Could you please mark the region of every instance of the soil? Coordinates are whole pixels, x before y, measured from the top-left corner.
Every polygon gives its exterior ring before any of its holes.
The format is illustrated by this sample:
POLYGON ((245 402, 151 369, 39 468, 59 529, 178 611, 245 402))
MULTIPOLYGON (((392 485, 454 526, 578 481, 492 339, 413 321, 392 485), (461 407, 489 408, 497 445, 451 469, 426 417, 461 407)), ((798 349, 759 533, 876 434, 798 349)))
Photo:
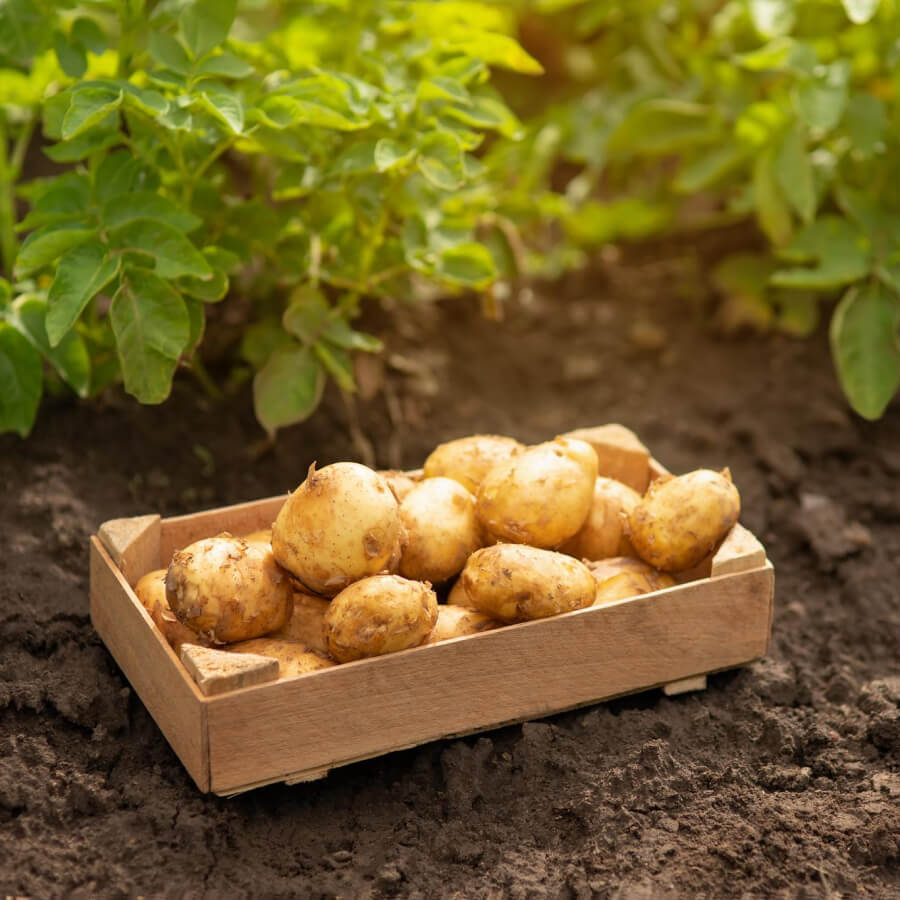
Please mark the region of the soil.
POLYGON ((0 523, 6 548, 0 567, 0 894, 27 896, 606 898, 900 898, 900 405, 874 425, 850 414, 834 380, 824 332, 805 342, 748 335, 726 339, 711 331, 705 261, 674 245, 637 251, 563 284, 525 292, 507 307, 503 324, 484 319, 474 303, 462 299, 379 313, 368 323, 389 341, 385 365, 365 367, 358 423, 382 466, 416 466, 437 441, 476 431, 502 432, 532 442, 577 426, 617 420, 635 429, 672 470, 729 465, 743 497, 743 522, 765 542, 778 574, 773 641, 769 657, 745 669, 713 676, 705 692, 668 698, 655 691, 475 737, 433 744, 340 769, 318 784, 267 787, 230 800, 200 794, 90 626, 86 541, 104 519, 156 511, 172 514, 270 495, 298 484, 313 458, 321 463, 360 456, 338 398, 330 394, 313 420, 283 433, 274 448, 260 455, 248 390, 212 405, 183 377, 165 406, 143 409, 116 395, 91 408, 52 400, 29 441, 0 439, 0 523))

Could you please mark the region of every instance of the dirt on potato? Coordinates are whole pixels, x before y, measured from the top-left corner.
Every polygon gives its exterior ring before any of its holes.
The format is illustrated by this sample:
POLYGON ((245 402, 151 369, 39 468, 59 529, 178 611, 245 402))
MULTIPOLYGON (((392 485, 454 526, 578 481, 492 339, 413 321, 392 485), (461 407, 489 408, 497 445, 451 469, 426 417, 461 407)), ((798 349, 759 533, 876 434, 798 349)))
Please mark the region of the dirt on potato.
POLYGON ((742 494, 742 521, 764 541, 776 568, 776 607, 771 655, 746 669, 713 676, 706 692, 667 698, 657 691, 470 738, 436 743, 340 769, 318 783, 269 787, 229 800, 200 795, 92 629, 88 617, 87 538, 104 519, 156 511, 174 514, 286 492, 303 478, 308 464, 361 458, 333 393, 314 420, 284 433, 272 451, 253 458, 246 452, 260 437, 247 390, 218 411, 182 377, 169 404, 145 409, 116 396, 95 407, 48 403, 30 442, 0 438, 0 520, 6 551, 0 557, 0 896, 56 897, 573 898, 900 898, 900 406, 895 402, 879 423, 866 423, 849 414, 833 377, 824 330, 812 340, 720 338, 708 329, 706 260, 674 244, 651 248, 508 305, 502 325, 483 320, 473 302, 457 300, 371 317, 369 327, 389 339, 387 362, 367 361, 360 373, 359 420, 382 468, 418 467, 437 442, 481 431, 535 443, 579 426, 617 420, 632 428, 673 472, 728 465, 742 494), (648 322, 665 341, 642 342, 648 322))

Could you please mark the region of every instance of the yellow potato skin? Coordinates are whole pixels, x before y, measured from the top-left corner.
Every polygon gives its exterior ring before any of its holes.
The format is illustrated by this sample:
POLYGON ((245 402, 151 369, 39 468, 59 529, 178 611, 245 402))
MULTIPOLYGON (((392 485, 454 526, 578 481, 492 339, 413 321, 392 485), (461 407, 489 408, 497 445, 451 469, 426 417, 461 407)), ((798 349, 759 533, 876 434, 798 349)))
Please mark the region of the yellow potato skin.
POLYGON ((516 544, 497 544, 475 552, 470 558, 460 577, 471 607, 503 622, 510 622, 547 617, 591 606, 595 597, 596 590, 594 578, 584 564, 564 554, 516 544))
POLYGON ((400 505, 400 518, 408 538, 400 559, 399 574, 407 578, 435 583, 449 579, 461 571, 469 555, 481 546, 480 534, 475 512, 475 501, 473 496, 455 480, 441 476, 423 480, 409 493, 400 505))
POLYGON ((483 479, 477 495, 476 512, 483 531, 489 540, 524 544, 543 549, 556 548, 580 531, 591 509, 597 472, 596 454, 590 446, 582 441, 557 438, 553 441, 537 445, 494 467, 483 479))
POLYGON ((627 556, 619 556, 596 561, 589 561, 585 563, 599 585, 608 579, 621 574, 630 574, 640 579, 648 585, 648 591, 654 591, 673 586, 678 582, 670 575, 660 571, 638 558, 627 556))
POLYGON ((613 479, 600 476, 596 479, 590 512, 585 522, 577 534, 562 545, 560 551, 581 559, 596 560, 619 555, 626 556, 634 553, 630 540, 625 534, 627 516, 641 499, 641 495, 626 485, 613 479))
POLYGON ((457 637, 475 634, 500 627, 501 623, 474 609, 453 605, 441 605, 438 609, 438 617, 435 626, 425 639, 424 644, 434 644, 457 637))
POLYGON ((154 623, 171 646, 177 649, 182 643, 207 643, 193 631, 178 621, 171 609, 167 598, 165 581, 167 569, 160 569, 151 572, 142 577, 135 587, 135 592, 142 605, 146 608, 154 623))
POLYGON ((325 639, 329 654, 341 663, 391 653, 420 645, 435 626, 438 615, 438 608, 436 596, 430 585, 391 575, 377 575, 357 581, 346 588, 333 599, 324 618, 325 639))
POLYGON ((415 486, 421 482, 421 477, 415 477, 407 472, 396 470, 379 470, 378 473, 387 483, 398 503, 402 503, 405 498, 415 486))
POLYGON ((271 551, 260 544, 249 544, 243 539, 225 533, 198 541, 174 553, 166 577, 166 595, 171 609, 179 621, 198 634, 215 643, 228 643, 262 636, 285 625, 292 613, 292 588, 286 573, 278 566, 271 551))
POLYGON ((474 435, 439 444, 425 461, 423 472, 425 478, 444 477, 450 478, 458 482, 472 494, 476 493, 481 482, 492 467, 523 451, 525 446, 513 438, 495 435, 474 435))
POLYGON ((293 599, 293 611, 291 617, 285 626, 269 634, 268 638, 290 641, 299 641, 309 646, 312 650, 322 653, 327 653, 324 635, 324 618, 330 604, 328 600, 300 591, 295 591, 293 599))
POLYGON ((454 583, 446 599, 446 605, 453 606, 472 607, 461 578, 459 578, 454 583))
POLYGON ((336 666, 335 662, 301 642, 267 637, 263 637, 231 644, 226 648, 230 652, 256 654, 277 659, 279 663, 279 677, 283 678, 304 674, 336 666))
POLYGON ((386 571, 394 571, 399 561, 403 537, 397 501, 385 480, 371 469, 357 463, 344 462, 332 464, 316 471, 313 464, 306 479, 288 498, 278 515, 272 529, 272 547, 276 560, 293 575, 312 593, 329 597, 334 596, 354 581, 386 571))
POLYGON ((661 478, 654 481, 641 501, 629 514, 627 532, 638 556, 656 568, 666 572, 679 572, 691 568, 703 560, 725 536, 737 521, 740 513, 740 498, 727 469, 720 472, 703 469, 675 477, 661 478))
POLYGON ((271 527, 266 529, 260 529, 243 536, 243 539, 248 543, 258 543, 271 546, 271 539, 272 531, 271 527))

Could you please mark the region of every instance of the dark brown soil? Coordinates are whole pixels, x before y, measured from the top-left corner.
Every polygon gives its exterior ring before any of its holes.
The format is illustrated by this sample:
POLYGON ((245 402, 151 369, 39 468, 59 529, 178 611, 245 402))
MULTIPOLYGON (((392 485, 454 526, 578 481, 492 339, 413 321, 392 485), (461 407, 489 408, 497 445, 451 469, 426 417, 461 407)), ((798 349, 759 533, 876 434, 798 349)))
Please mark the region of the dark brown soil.
POLYGON ((730 465, 744 501, 743 521, 765 541, 778 575, 772 654, 749 669, 714 676, 707 692, 668 699, 654 692, 465 740, 437 743, 335 771, 322 783, 264 788, 230 801, 199 794, 88 622, 87 538, 106 518, 158 511, 169 514, 269 495, 297 485, 313 458, 321 463, 358 456, 339 403, 331 396, 315 419, 284 434, 273 451, 254 460, 247 451, 259 438, 246 392, 213 409, 182 379, 168 405, 142 409, 120 399, 95 408, 49 405, 31 440, 0 439, 0 517, 5 551, 0 558, 0 895, 54 896, 600 898, 900 897, 900 412, 896 403, 880 423, 867 425, 847 412, 833 377, 825 339, 721 339, 704 328, 705 280, 683 255, 655 250, 509 306, 504 324, 486 322, 470 302, 448 302, 377 320, 396 354, 382 372, 367 372, 366 387, 382 389, 359 413, 380 464, 414 466, 438 440, 480 430, 505 432, 531 442, 580 425, 620 421, 634 428, 672 469, 730 465))

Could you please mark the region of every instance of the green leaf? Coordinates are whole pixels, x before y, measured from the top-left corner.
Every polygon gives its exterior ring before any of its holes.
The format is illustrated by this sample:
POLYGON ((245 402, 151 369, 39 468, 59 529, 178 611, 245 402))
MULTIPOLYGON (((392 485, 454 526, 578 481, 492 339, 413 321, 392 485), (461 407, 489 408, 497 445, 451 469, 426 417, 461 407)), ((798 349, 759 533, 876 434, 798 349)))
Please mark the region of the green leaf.
POLYGON ((803 80, 796 85, 793 92, 794 106, 801 118, 811 127, 826 132, 831 130, 840 122, 847 104, 848 92, 849 66, 845 60, 840 60, 824 68, 824 73, 820 76, 803 80))
POLYGON ((471 97, 465 87, 457 81, 443 76, 436 76, 422 80, 419 84, 417 91, 418 98, 423 101, 438 100, 448 100, 457 102, 467 106, 471 104, 471 97))
POLYGON ((280 319, 269 317, 249 325, 244 332, 240 347, 240 356, 257 370, 262 368, 275 351, 295 346, 293 341, 283 327, 280 319))
POLYGON ((187 52, 181 43, 174 37, 164 32, 151 32, 148 41, 148 50, 155 62, 179 75, 186 75, 190 72, 191 62, 187 52))
POLYGON ((313 345, 313 349, 319 361, 327 372, 331 375, 341 390, 351 393, 357 390, 353 372, 351 356, 344 350, 320 341, 313 345))
POLYGON ((213 278, 204 280, 194 277, 187 276, 177 279, 177 287, 179 291, 205 303, 214 303, 220 301, 226 296, 229 286, 229 280, 227 272, 234 267, 236 260, 235 256, 219 247, 211 246, 203 249, 203 255, 209 263, 213 271, 213 278))
POLYGON ((475 288, 487 287, 498 276, 492 255, 484 246, 472 242, 460 244, 445 250, 441 253, 438 274, 440 278, 454 284, 475 288))
POLYGON ((877 11, 880 4, 880 0, 842 0, 844 8, 850 20, 855 24, 863 24, 872 19, 877 11))
POLYGON ((810 223, 815 215, 817 200, 812 166, 806 145, 805 128, 798 123, 785 134, 777 151, 775 172, 779 187, 791 206, 804 223, 810 223))
POLYGON ((377 172, 386 172, 404 165, 411 161, 415 155, 416 151, 414 147, 405 146, 392 138, 382 138, 376 143, 374 151, 374 161, 377 172))
MULTIPOLYGON (((27 436, 33 426, 42 392, 42 366, 40 356, 27 340, 11 325, 0 321, 0 432, 14 432, 23 437, 27 436)), ((4 23, 0 14, 0 26, 4 23)))
POLYGON ((265 365, 256 375, 253 382, 254 409, 258 420, 270 435, 279 428, 300 422, 309 417, 319 404, 325 382, 324 373, 314 353, 308 348, 295 347, 275 351, 265 365))
POLYGON ((99 55, 103 53, 107 47, 107 37, 97 21, 91 18, 83 16, 76 19, 73 23, 71 31, 71 37, 92 53, 99 55))
POLYGON ((826 290, 853 283, 867 276, 871 268, 871 246, 864 236, 845 220, 835 215, 827 215, 820 218, 797 233, 789 245, 780 252, 784 259, 799 263, 814 263, 811 267, 777 270, 771 280, 775 286, 812 290, 826 290))
POLYGON ((62 163, 76 162, 85 158, 94 153, 99 153, 121 142, 122 136, 117 129, 95 128, 80 135, 75 139, 54 145, 43 150, 46 156, 55 162, 62 163))
POLYGON ((165 196, 149 191, 135 191, 116 196, 106 202, 103 208, 101 216, 103 223, 111 229, 139 218, 154 219, 165 223, 182 232, 189 233, 203 224, 200 218, 180 208, 165 196))
POLYGON ((112 281, 118 272, 120 263, 119 258, 109 258, 105 247, 97 241, 92 241, 69 250, 60 260, 48 293, 49 310, 46 321, 47 336, 51 346, 57 346, 74 325, 89 301, 112 281))
POLYGON ((462 186, 465 180, 465 173, 462 147, 457 139, 451 134, 441 132, 427 136, 420 146, 420 154, 417 160, 418 168, 429 181, 442 190, 453 191, 462 186))
POLYGON ((269 126, 278 129, 284 129, 299 125, 311 125, 346 131, 352 131, 367 127, 370 123, 367 118, 358 117, 350 113, 333 108, 315 100, 304 99, 283 95, 274 95, 266 98, 254 112, 269 126))
POLYGON ((377 142, 372 140, 361 140, 347 146, 335 159, 328 171, 329 175, 345 176, 356 175, 375 171, 376 167, 375 153, 377 142))
POLYGON ((189 317, 190 326, 188 342, 185 348, 185 354, 189 354, 193 352, 199 344, 204 334, 206 322, 204 304, 195 300, 186 299, 185 302, 189 317))
POLYGON ((242 133, 244 122, 244 108, 240 97, 222 85, 215 83, 208 83, 204 82, 197 95, 202 106, 233 133, 238 134, 242 133))
POLYGON ((809 337, 815 330, 819 321, 819 306, 816 295, 812 292, 786 291, 779 294, 778 302, 779 311, 775 325, 779 331, 790 336, 800 338, 809 337))
POLYGON ((88 396, 90 381, 90 361, 87 349, 81 336, 74 332, 69 332, 62 341, 52 346, 47 333, 45 322, 47 315, 47 302, 40 297, 27 295, 16 301, 10 321, 49 362, 62 378, 83 398, 88 396))
POLYGON ((56 178, 49 188, 32 199, 33 207, 31 211, 17 226, 18 231, 28 230, 74 218, 83 218, 90 203, 90 183, 87 177, 80 174, 68 173, 56 178))
POLYGON ((452 29, 449 37, 438 41, 439 50, 449 53, 461 53, 479 60, 491 66, 498 66, 518 73, 536 75, 543 74, 543 68, 537 60, 525 51, 515 39, 506 35, 487 31, 478 32, 465 27, 457 36, 452 29))
MULTIPOLYGON (((17 65, 23 68, 28 68, 34 56, 43 48, 46 38, 47 24, 46 17, 40 6, 31 0, 4 0, 0 5, 0 57, 8 57, 17 65)), ((11 430, 4 428, 0 420, 0 430, 11 430)))
POLYGON ((129 84, 125 89, 123 100, 123 106, 136 110, 154 118, 158 118, 168 113, 170 105, 163 95, 156 91, 137 87, 129 84))
POLYGON ((84 87, 73 92, 68 109, 62 121, 61 134, 63 140, 70 140, 100 122, 121 105, 124 91, 103 87, 84 87))
POLYGON ((64 226, 46 226, 31 233, 26 239, 19 250, 14 267, 14 273, 17 278, 23 277, 53 262, 68 250, 82 243, 95 234, 92 229, 64 226))
POLYGON ((190 0, 182 9, 179 22, 186 44, 195 56, 202 56, 225 41, 231 28, 236 10, 236 0, 190 0))
POLYGON ((674 180, 673 186, 676 191, 683 194, 693 194, 713 186, 742 165, 746 161, 748 154, 746 148, 733 141, 728 142, 704 151, 683 165, 674 180))
POLYGON ((123 275, 120 287, 113 299, 110 309, 110 320, 114 334, 126 391, 145 404, 160 404, 168 397, 177 361, 190 337, 190 319, 184 301, 174 289, 150 269, 130 268, 123 275))
POLYGON ((103 204, 121 195, 129 196, 131 191, 136 187, 142 172, 142 164, 127 150, 120 150, 106 156, 99 165, 93 177, 95 194, 98 202, 103 204))
POLYGON ((769 70, 776 71, 784 69, 788 65, 796 43, 789 37, 783 36, 776 38, 763 46, 751 51, 739 55, 734 59, 741 67, 750 71, 764 71, 769 70))
POLYGON ((445 106, 442 110, 443 117, 449 116, 475 128, 495 130, 506 137, 516 139, 523 134, 522 124, 507 106, 499 100, 486 96, 477 96, 466 106, 456 105, 445 106))
POLYGON ((872 284, 852 288, 847 292, 835 310, 830 327, 830 337, 832 352, 841 385, 853 409, 864 418, 872 420, 881 416, 900 385, 900 347, 898 343, 898 324, 900 320, 900 308, 897 297, 881 286, 872 284))
POLYGON ((759 34, 765 38, 772 38, 788 34, 794 26, 795 18, 795 0, 748 0, 750 13, 753 24, 759 34))
POLYGON ((207 58, 194 68, 194 74, 199 75, 239 79, 247 77, 255 72, 254 67, 232 53, 226 52, 207 58))
POLYGON ((634 154, 663 155, 700 146, 721 140, 723 132, 712 121, 712 110, 707 106, 679 100, 655 99, 639 104, 632 109, 614 130, 609 139, 609 150, 625 156, 634 154))
POLYGON ((871 94, 862 91, 853 93, 848 103, 842 123, 852 143, 853 153, 865 156, 870 156, 877 152, 884 139, 888 125, 888 120, 884 102, 871 94))
POLYGON ((285 331, 299 339, 302 343, 310 345, 316 342, 327 325, 331 316, 331 308, 319 289, 308 284, 300 286, 293 291, 290 303, 283 315, 282 322, 285 331))
POLYGON ((76 43, 72 44, 64 33, 58 30, 54 34, 54 50, 61 67, 66 74, 73 78, 81 78, 87 70, 87 60, 84 47, 76 43))
POLYGON ((207 261, 186 236, 181 232, 164 222, 151 219, 140 218, 129 222, 110 231, 110 239, 113 246, 122 249, 135 250, 148 254, 154 258, 156 275, 162 278, 175 278, 186 275, 201 278, 212 278, 212 271, 207 261))
POLYGON ((790 238, 792 230, 792 223, 790 211, 779 186, 774 151, 770 148, 759 155, 754 166, 753 179, 754 202, 758 221, 763 231, 776 246, 784 245, 790 238))
POLYGON ((383 349, 383 342, 373 335, 353 330, 345 318, 335 318, 321 331, 321 336, 333 344, 346 350, 377 353, 383 349))

